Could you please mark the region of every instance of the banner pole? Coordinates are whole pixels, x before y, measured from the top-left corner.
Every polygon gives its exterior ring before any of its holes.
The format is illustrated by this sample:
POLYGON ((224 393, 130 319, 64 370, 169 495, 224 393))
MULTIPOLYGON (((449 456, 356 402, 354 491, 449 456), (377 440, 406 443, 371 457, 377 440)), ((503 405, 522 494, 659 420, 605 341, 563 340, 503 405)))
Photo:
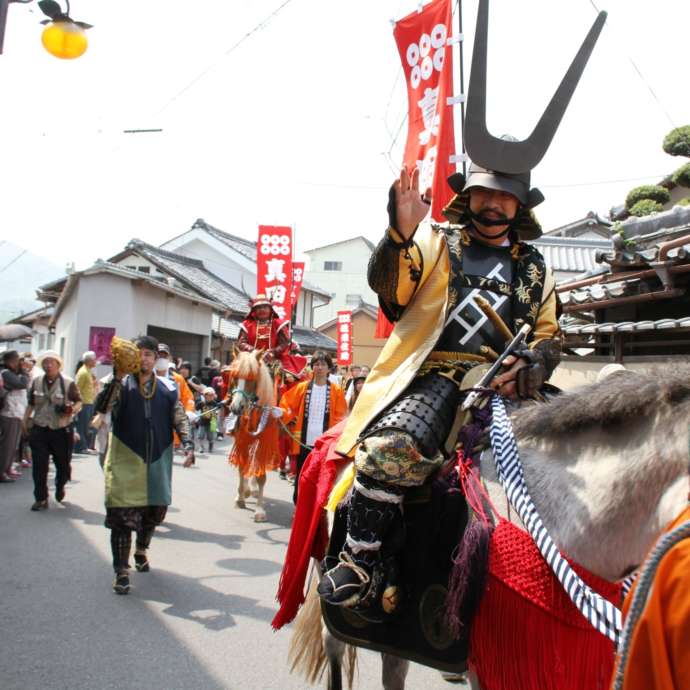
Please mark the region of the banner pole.
MULTIPOLYGON (((464 62, 463 58, 464 52, 464 45, 462 9, 462 0, 458 0, 458 10, 459 32, 463 39, 459 43, 460 82, 460 93, 465 95, 464 78, 464 62)), ((463 154, 466 154, 465 141, 465 99, 461 103, 461 123, 460 127, 461 135, 461 145, 463 154)), ((462 172, 466 178, 466 161, 463 155, 462 166, 462 172)))

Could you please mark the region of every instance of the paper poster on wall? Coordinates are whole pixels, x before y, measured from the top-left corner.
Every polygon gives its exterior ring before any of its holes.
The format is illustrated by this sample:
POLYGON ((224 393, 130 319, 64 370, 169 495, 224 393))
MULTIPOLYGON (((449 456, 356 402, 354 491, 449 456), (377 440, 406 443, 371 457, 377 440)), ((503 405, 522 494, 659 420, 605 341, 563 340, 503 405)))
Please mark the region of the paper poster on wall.
POLYGON ((111 342, 116 333, 116 329, 109 327, 91 327, 89 337, 89 349, 96 353, 97 363, 104 364, 112 364, 111 353, 111 342))

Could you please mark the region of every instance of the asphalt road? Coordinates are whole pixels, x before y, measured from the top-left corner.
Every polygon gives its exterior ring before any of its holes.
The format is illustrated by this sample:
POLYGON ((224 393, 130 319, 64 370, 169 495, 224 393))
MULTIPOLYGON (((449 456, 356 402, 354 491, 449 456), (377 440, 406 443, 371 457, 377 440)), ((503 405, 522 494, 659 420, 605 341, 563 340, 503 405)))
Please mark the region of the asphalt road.
MULTIPOLYGON (((50 509, 36 514, 28 510, 33 501, 30 469, 16 484, 0 484, 0 687, 4 690, 221 690, 306 689, 306 682, 288 672, 286 662, 290 628, 274 633, 269 625, 276 609, 274 598, 292 517, 291 486, 271 472, 266 487, 268 523, 253 523, 253 501, 242 511, 232 505, 238 477, 225 461, 227 444, 222 443, 213 455, 199 456, 196 468, 183 469, 176 457, 172 503, 165 524, 155 534, 150 552, 151 573, 131 573, 132 589, 128 597, 113 594, 108 530, 103 527, 103 478, 96 456, 74 456, 72 483, 68 484, 66 501, 60 506, 51 499, 50 509)), ((361 649, 355 688, 380 688, 381 667, 378 655, 361 649)), ((432 690, 451 687, 432 669, 412 665, 406 687, 432 690)))

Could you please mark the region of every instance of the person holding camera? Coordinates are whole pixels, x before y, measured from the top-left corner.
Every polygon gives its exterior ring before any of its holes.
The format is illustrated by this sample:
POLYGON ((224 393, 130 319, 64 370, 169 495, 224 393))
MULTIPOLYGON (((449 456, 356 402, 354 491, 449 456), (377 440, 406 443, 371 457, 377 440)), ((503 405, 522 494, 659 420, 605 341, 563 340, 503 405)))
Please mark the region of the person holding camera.
POLYGON ((48 492, 47 479, 49 463, 51 455, 56 468, 55 489, 55 501, 62 502, 65 496, 65 485, 69 478, 70 448, 73 418, 81 408, 81 397, 74 380, 62 373, 63 361, 57 352, 48 350, 38 358, 38 367, 44 371, 32 381, 28 393, 28 404, 23 421, 24 432, 28 433, 33 465, 34 495, 35 501, 31 508, 32 512, 48 509, 48 492))
POLYGON ((21 423, 26 405, 26 392, 28 381, 22 370, 22 360, 18 352, 10 349, 3 354, 0 375, 2 377, 4 393, 0 410, 0 483, 12 482, 21 475, 13 469, 13 463, 19 460, 18 455, 21 433, 21 423))

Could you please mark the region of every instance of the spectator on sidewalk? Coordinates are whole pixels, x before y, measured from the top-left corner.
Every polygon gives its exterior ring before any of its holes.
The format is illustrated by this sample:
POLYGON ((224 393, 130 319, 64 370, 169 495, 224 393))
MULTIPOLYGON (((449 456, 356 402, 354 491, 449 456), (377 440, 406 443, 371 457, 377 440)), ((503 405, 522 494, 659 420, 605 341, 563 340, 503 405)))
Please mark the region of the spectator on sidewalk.
POLYGON ((22 371, 21 367, 22 363, 18 352, 10 349, 3 354, 1 375, 3 380, 3 387, 5 392, 0 410, 0 483, 12 482, 22 474, 13 468, 13 463, 19 460, 18 453, 20 445, 23 418, 27 403, 27 392, 28 378, 22 371))
POLYGON ((90 423, 94 413, 94 403, 97 394, 93 371, 97 363, 96 353, 92 351, 87 351, 82 356, 82 363, 76 373, 75 382, 79 390, 82 402, 82 407, 77 419, 77 428, 79 439, 74 449, 76 453, 96 452, 91 450, 94 433, 90 427, 90 423))
POLYGON ((217 418, 215 408, 217 404, 216 394, 213 388, 208 387, 204 390, 203 397, 196 402, 196 410, 199 416, 196 422, 197 428, 197 437, 199 441, 199 448, 200 452, 204 452, 204 441, 206 441, 209 453, 213 452, 213 446, 217 431, 217 418))
POLYGON ((55 488, 55 499, 61 503, 65 496, 65 485, 69 478, 70 442, 73 418, 81 409, 81 399, 78 387, 72 379, 62 374, 63 360, 56 351, 46 351, 39 358, 38 363, 44 373, 34 379, 29 389, 28 400, 23 426, 29 437, 32 453, 34 489, 35 501, 30 510, 37 511, 48 509, 48 487, 47 480, 49 463, 51 456, 56 467, 55 488))

